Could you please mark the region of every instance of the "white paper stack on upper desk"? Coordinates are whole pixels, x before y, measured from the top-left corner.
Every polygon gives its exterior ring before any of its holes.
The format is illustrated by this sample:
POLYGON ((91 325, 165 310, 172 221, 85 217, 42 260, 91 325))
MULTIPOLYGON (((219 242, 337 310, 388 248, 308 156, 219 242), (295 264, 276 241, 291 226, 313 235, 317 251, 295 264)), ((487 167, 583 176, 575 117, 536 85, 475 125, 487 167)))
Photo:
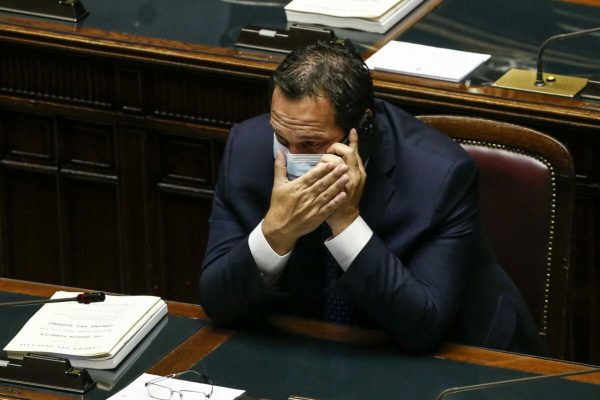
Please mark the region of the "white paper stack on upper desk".
POLYGON ((390 41, 365 61, 370 70, 376 70, 399 73, 435 79, 457 82, 461 81, 490 58, 489 54, 474 53, 397 41, 390 41))
POLYGON ((350 28, 370 32, 383 33, 388 30, 425 0, 304 0, 293 0, 284 8, 288 22, 304 24, 318 24, 330 27, 345 28, 350 28))
MULTIPOLYGON (((50 303, 43 306, 32 316, 19 332, 4 349, 9 358, 21 359, 26 353, 45 354, 69 359, 73 367, 80 368, 108 369, 115 368, 167 313, 167 304, 157 296, 113 296, 107 295, 104 302, 87 304, 72 302, 50 303)), ((78 293, 58 291, 51 298, 75 297, 78 293)))

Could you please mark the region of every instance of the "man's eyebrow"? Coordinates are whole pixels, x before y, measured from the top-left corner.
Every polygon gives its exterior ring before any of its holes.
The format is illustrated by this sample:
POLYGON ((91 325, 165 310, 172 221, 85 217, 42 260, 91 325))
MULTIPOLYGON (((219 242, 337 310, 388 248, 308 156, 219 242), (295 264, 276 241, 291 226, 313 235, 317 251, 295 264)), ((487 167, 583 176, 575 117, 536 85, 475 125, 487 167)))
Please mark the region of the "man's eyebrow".
MULTIPOLYGON (((324 135, 318 133, 312 132, 307 132, 305 133, 299 133, 297 137, 299 140, 304 141, 309 141, 322 140, 324 139, 324 135)), ((282 137, 274 127, 273 131, 276 136, 280 139, 287 141, 283 136, 282 137)))
POLYGON ((298 135, 298 139, 302 141, 322 141, 327 139, 324 135, 312 132, 306 132, 308 133, 300 134, 298 135))

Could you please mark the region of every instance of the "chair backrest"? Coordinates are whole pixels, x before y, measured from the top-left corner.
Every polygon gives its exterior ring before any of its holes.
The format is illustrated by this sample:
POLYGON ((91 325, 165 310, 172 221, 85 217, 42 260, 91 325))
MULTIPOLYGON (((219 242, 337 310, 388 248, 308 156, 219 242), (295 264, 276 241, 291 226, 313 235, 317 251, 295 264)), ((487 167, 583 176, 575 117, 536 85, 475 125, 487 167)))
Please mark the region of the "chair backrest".
POLYGON ((540 335, 544 338, 551 356, 565 359, 567 346, 567 294, 575 179, 572 159, 567 149, 558 141, 538 131, 508 123, 472 117, 433 115, 418 118, 456 140, 474 159, 479 167, 480 219, 497 260, 513 280, 521 292, 537 323, 540 335))

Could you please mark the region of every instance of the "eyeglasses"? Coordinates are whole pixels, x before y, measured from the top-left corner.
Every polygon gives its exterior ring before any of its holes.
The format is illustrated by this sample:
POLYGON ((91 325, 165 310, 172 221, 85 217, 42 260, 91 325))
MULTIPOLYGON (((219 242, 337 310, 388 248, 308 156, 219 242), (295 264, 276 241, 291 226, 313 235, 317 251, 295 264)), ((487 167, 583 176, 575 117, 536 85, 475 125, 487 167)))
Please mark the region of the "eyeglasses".
POLYGON ((179 400, 205 400, 211 398, 213 391, 213 385, 211 380, 208 376, 193 370, 189 370, 171 374, 163 377, 159 377, 145 383, 145 385, 149 395, 153 398, 163 400, 170 400, 175 392, 179 395, 179 400), (210 386, 210 388, 207 392, 188 390, 174 390, 167 386, 164 380, 171 378, 176 378, 186 373, 190 373, 199 376, 203 383, 210 386))

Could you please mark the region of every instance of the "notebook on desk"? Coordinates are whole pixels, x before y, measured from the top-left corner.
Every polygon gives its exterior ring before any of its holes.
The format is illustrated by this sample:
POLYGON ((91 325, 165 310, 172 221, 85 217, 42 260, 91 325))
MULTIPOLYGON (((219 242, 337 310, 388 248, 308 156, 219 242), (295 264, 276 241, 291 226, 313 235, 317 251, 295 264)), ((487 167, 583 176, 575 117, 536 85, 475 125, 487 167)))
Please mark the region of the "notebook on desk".
MULTIPOLYGON (((167 313, 167 304, 157 296, 106 296, 105 302, 90 304, 52 303, 43 305, 27 322, 18 333, 4 348, 9 358, 21 359, 27 353, 34 353, 70 359, 72 367, 106 369, 116 368, 127 355, 159 322, 167 313)), ((71 297, 74 292, 57 291, 52 299, 71 297)))

